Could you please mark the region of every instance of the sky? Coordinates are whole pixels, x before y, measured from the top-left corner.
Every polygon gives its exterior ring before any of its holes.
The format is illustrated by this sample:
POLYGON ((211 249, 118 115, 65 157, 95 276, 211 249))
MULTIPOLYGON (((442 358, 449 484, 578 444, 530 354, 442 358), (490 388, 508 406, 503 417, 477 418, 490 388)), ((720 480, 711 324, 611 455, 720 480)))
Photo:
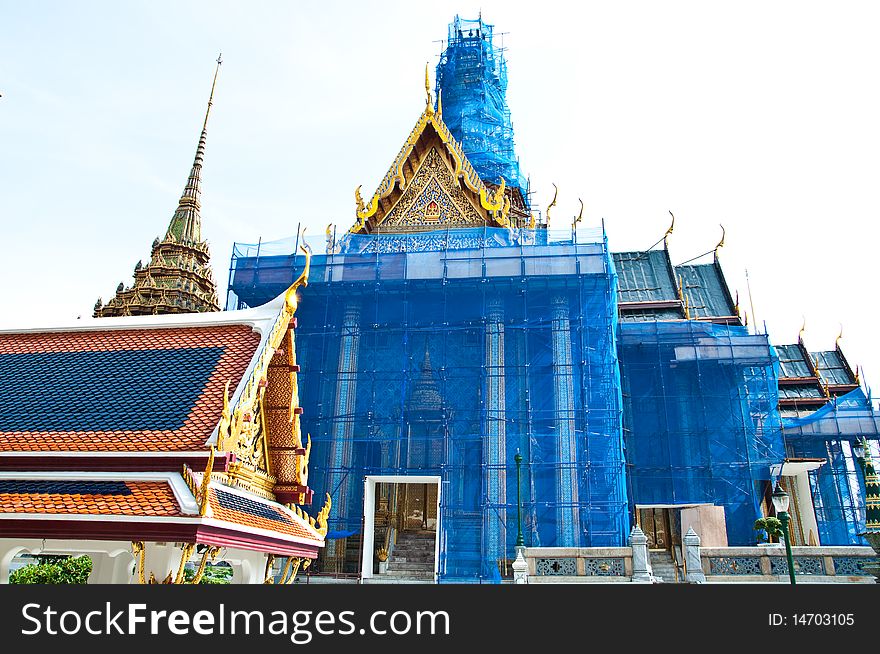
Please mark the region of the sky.
POLYGON ((370 2, 92 1, 64 2, 0 0, 0 276, 4 298, 0 327, 36 325, 90 316, 96 298, 108 300, 167 227, 192 164, 218 52, 224 55, 209 125, 202 189, 202 220, 222 298, 225 294, 232 243, 291 237, 301 221, 315 237, 331 222, 346 230, 354 221, 354 188, 363 183, 365 198, 376 188, 424 107, 424 65, 436 65, 450 19, 483 17, 502 37, 509 66, 508 98, 521 165, 531 181, 535 204, 543 210, 559 186, 554 218, 570 220, 584 199, 584 225, 605 225, 612 250, 645 249, 663 236, 672 210, 677 218, 669 249, 675 265, 712 249, 726 229, 720 264, 742 307, 776 345, 795 342, 805 321, 804 339, 811 350, 833 349, 837 335, 849 360, 880 388, 880 340, 874 334, 880 167, 880 5, 873 2, 614 2, 370 2))

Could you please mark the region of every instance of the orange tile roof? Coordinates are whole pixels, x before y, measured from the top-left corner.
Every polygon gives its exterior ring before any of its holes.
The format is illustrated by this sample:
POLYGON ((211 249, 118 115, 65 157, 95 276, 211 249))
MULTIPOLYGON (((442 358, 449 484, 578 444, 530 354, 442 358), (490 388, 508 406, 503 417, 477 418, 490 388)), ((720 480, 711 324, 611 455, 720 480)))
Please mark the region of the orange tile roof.
MULTIPOLYGON (((34 428, 27 424, 28 417, 15 414, 15 406, 0 407, 0 426, 5 418, 12 428, 0 429, 0 451, 105 451, 170 452, 202 449, 221 416, 224 385, 228 379, 232 390, 240 382, 260 342, 260 336, 247 325, 215 325, 174 328, 155 328, 33 333, 0 333, 0 359, 5 355, 14 355, 3 379, 7 385, 34 383, 33 377, 53 354, 84 353, 92 357, 96 353, 116 352, 123 356, 134 352, 148 364, 152 351, 157 351, 156 356, 168 356, 169 351, 184 351, 174 361, 175 384, 186 384, 189 353, 203 357, 199 364, 207 380, 201 388, 185 388, 195 399, 190 406, 174 405, 174 399, 156 399, 154 407, 144 410, 152 399, 140 397, 135 411, 126 414, 124 398, 135 393, 137 385, 118 372, 126 367, 118 365, 103 378, 95 371, 95 378, 103 384, 96 388, 77 379, 73 388, 45 387, 45 401, 51 404, 53 391, 70 395, 79 391, 76 408, 70 411, 71 427, 40 428, 39 423, 49 421, 43 415, 32 421, 34 428), (144 414, 184 410, 182 423, 172 428, 138 428, 144 414), (114 429, 103 428, 108 400, 122 407, 112 421, 114 429), (216 363, 204 360, 205 348, 215 348, 216 363), (83 415, 94 423, 89 426, 83 415), (33 370, 23 369, 32 364, 33 370), (128 420, 132 428, 125 428, 128 420)), ((49 408, 56 420, 64 420, 65 396, 49 408)), ((153 386, 162 386, 162 380, 152 379, 153 386)), ((31 395, 26 398, 32 402, 40 402, 31 395)), ((31 415, 39 411, 38 405, 31 415)))
POLYGON ((213 518, 238 525, 278 532, 294 537, 316 541, 320 541, 324 539, 310 528, 305 526, 272 503, 255 497, 247 498, 253 503, 258 503, 262 508, 264 514, 277 513, 277 519, 273 519, 252 513, 223 506, 214 487, 211 487, 210 504, 213 518))
MULTIPOLYGON (((88 492, 84 493, 0 492, 0 513, 36 513, 68 515, 73 514, 84 515, 178 516, 182 514, 169 484, 165 482, 138 482, 115 482, 129 490, 128 494, 88 492)), ((85 486, 90 482, 80 482, 85 486)))

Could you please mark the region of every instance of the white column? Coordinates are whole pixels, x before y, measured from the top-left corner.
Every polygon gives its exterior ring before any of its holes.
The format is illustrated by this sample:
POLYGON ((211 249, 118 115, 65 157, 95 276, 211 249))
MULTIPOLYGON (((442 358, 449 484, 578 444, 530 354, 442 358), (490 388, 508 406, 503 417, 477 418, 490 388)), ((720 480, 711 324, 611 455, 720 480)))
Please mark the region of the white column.
POLYGON ((486 426, 483 450, 486 463, 487 525, 486 543, 488 561, 495 562, 505 557, 506 533, 505 529, 506 515, 506 432, 504 346, 504 310, 502 298, 494 297, 488 301, 487 311, 485 360, 486 378, 486 426))
POLYGON ((701 560, 700 547, 701 539, 691 526, 683 539, 685 551, 685 558, 687 570, 686 579, 687 583, 705 583, 706 579, 702 569, 701 560))
POLYGON ((229 563, 232 567, 233 571, 232 584, 262 584, 265 580, 265 570, 267 559, 267 554, 253 551, 245 550, 231 549, 226 551, 223 560, 229 563))
POLYGON ((557 547, 576 547, 580 545, 580 528, 578 504, 578 477, 575 423, 575 402, 568 298, 559 294, 552 299, 552 340, 554 395, 557 437, 557 547))
POLYGON ((512 565, 515 584, 528 584, 528 565, 526 560, 524 557, 524 547, 516 547, 516 558, 512 565))
POLYGON ((37 540, 0 539, 0 584, 9 584, 10 565, 15 557, 23 553, 29 553, 40 550, 41 541, 37 540))
POLYGON ((654 583, 648 552, 647 541, 647 537, 637 524, 632 529, 630 536, 630 545, 632 549, 633 574, 632 581, 636 583, 654 583))
MULTIPOLYGON (((332 429, 332 440, 330 450, 330 470, 327 477, 328 489, 332 496, 335 509, 334 513, 339 517, 347 517, 349 513, 347 503, 349 486, 352 482, 347 473, 347 469, 351 464, 351 454, 353 430, 353 415, 355 411, 360 332, 360 308, 358 303, 350 301, 345 308, 340 343, 334 411, 335 420, 332 429)), ((326 546, 326 557, 331 558, 336 555, 336 540, 328 540, 326 546)))

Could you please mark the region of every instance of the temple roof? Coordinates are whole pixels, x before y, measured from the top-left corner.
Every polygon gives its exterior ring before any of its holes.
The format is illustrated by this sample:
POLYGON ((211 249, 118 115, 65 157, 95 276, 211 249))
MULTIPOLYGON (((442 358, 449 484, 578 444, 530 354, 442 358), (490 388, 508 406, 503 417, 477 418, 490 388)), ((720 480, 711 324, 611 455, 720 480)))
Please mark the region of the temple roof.
POLYGON ((809 352, 800 338, 797 344, 774 345, 779 361, 779 403, 784 415, 793 415, 798 416, 811 412, 824 405, 832 398, 844 395, 859 388, 859 380, 840 348, 838 343, 832 351, 809 352))
POLYGON ((114 540, 176 540, 202 544, 239 547, 284 555, 301 555, 313 557, 323 545, 326 531, 326 520, 320 516, 317 521, 302 512, 212 480, 207 484, 208 496, 204 506, 200 500, 202 475, 185 470, 177 473, 12 472, 0 473, 0 529, 7 537, 28 536, 36 530, 44 537, 114 540))
MULTIPOLYGON (((364 206, 359 187, 356 191, 356 221, 350 233, 367 233, 379 230, 404 232, 447 227, 467 227, 488 225, 494 227, 525 226, 529 218, 519 209, 511 215, 511 193, 504 183, 493 190, 482 181, 442 119, 442 107, 434 111, 429 97, 426 106, 382 181, 368 203, 364 206)), ((523 206, 522 198, 515 198, 517 207, 523 206)))
POLYGON ((717 258, 710 264, 672 266, 668 250, 664 249, 613 253, 613 258, 618 277, 618 298, 621 320, 627 322, 687 319, 707 321, 724 324, 740 324, 738 307, 733 300, 717 258))
POLYGON ((0 451, 63 451, 166 452, 204 449, 219 419, 223 406, 224 387, 228 380, 238 387, 259 348, 261 337, 251 326, 226 319, 226 324, 210 324, 191 320, 182 324, 170 317, 138 326, 106 323, 133 322, 125 319, 103 319, 77 331, 0 332, 0 451))
POLYGON ((168 481, 140 481, 67 479, 61 480, 39 479, 0 479, 0 513, 35 514, 162 516, 182 516, 183 512, 168 481))
POLYGON ((680 265, 675 267, 683 293, 687 299, 686 306, 691 319, 706 319, 720 322, 727 318, 732 322, 739 322, 738 310, 732 297, 717 259, 713 263, 694 265, 680 265))

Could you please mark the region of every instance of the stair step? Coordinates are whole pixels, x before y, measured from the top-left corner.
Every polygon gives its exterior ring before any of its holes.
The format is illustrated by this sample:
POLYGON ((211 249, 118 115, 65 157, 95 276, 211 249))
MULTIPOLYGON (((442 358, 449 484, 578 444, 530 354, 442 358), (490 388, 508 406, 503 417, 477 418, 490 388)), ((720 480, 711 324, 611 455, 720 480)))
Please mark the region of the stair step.
POLYGON ((406 580, 433 580, 434 577, 433 572, 424 573, 406 572, 392 572, 390 571, 377 576, 377 578, 397 579, 406 580))

